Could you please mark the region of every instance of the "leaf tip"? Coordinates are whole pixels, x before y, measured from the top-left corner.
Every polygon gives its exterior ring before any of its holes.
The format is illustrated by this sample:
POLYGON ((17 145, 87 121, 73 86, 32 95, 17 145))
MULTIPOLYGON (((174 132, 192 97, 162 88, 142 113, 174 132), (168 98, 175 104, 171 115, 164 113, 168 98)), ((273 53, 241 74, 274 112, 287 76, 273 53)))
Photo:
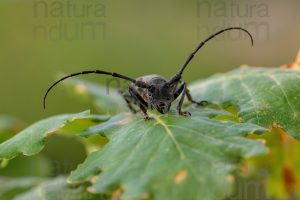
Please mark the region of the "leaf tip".
POLYGON ((289 64, 285 64, 278 67, 280 68, 287 69, 295 70, 299 70, 300 68, 300 48, 298 52, 298 53, 294 62, 289 64))

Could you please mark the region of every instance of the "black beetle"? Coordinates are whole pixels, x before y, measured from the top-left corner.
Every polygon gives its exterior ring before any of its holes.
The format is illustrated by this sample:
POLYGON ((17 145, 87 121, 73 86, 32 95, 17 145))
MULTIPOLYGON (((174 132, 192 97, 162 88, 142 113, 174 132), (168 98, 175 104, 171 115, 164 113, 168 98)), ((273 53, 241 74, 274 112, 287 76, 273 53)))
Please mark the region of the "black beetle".
POLYGON ((46 102, 46 98, 51 89, 57 84, 62 81, 70 77, 76 76, 78 75, 95 73, 96 74, 103 74, 127 80, 132 82, 129 87, 128 92, 120 91, 120 93, 124 98, 132 112, 136 113, 137 111, 133 106, 133 104, 137 105, 144 114, 144 119, 149 119, 147 112, 148 109, 155 109, 162 114, 166 114, 170 109, 172 102, 176 99, 182 94, 178 104, 177 109, 179 114, 185 116, 190 116, 190 113, 181 109, 185 96, 187 96, 188 100, 193 103, 200 105, 207 103, 206 101, 199 101, 201 102, 194 101, 192 97, 187 88, 186 83, 181 80, 183 72, 189 63, 197 52, 205 43, 213 38, 218 35, 226 31, 236 29, 241 30, 247 33, 251 39, 251 43, 253 46, 253 37, 247 30, 240 27, 232 27, 223 29, 211 35, 206 39, 199 44, 195 50, 191 53, 178 73, 173 76, 169 81, 163 77, 159 75, 148 75, 140 77, 136 79, 131 78, 117 73, 99 70, 81 71, 83 72, 74 73, 64 77, 57 81, 49 87, 44 97, 43 105, 45 109, 46 102), (178 88, 178 83, 180 85, 178 88))

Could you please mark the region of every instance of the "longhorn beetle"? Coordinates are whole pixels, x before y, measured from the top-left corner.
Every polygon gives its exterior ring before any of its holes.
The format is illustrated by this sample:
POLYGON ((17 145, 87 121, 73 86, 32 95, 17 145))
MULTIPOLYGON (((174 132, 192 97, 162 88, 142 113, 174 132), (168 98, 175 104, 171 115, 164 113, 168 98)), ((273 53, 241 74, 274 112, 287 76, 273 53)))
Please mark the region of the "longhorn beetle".
POLYGON ((206 39, 199 44, 196 48, 189 56, 183 65, 178 73, 173 76, 170 80, 167 80, 163 77, 159 75, 148 75, 140 77, 136 79, 131 78, 127 76, 112 72, 108 72, 100 70, 96 70, 84 71, 76 73, 71 74, 62 78, 51 85, 46 92, 43 103, 44 109, 46 104, 46 98, 51 89, 60 82, 68 78, 79 75, 86 74, 91 74, 91 73, 108 75, 126 80, 131 81, 128 92, 120 91, 120 93, 123 97, 127 103, 130 110, 134 113, 138 112, 133 106, 133 104, 137 105, 143 113, 145 120, 149 119, 147 112, 148 109, 155 109, 162 114, 166 114, 170 109, 171 103, 181 95, 177 108, 179 115, 188 116, 192 115, 186 111, 182 111, 182 106, 185 95, 190 102, 199 105, 203 105, 207 103, 206 101, 202 101, 198 102, 193 99, 189 91, 185 82, 181 80, 183 72, 194 56, 203 45, 210 40, 216 36, 226 31, 236 29, 241 30, 247 33, 251 40, 252 47, 253 45, 253 37, 247 30, 240 27, 228 27, 230 28, 223 29, 211 35, 206 39))

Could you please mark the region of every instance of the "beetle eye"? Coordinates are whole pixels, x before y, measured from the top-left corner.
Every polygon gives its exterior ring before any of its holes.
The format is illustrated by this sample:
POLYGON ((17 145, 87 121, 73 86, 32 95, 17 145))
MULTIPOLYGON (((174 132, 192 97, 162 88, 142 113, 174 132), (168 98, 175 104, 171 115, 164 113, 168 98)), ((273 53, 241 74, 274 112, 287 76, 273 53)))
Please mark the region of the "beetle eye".
POLYGON ((151 85, 149 88, 149 91, 153 93, 155 89, 154 86, 151 85))

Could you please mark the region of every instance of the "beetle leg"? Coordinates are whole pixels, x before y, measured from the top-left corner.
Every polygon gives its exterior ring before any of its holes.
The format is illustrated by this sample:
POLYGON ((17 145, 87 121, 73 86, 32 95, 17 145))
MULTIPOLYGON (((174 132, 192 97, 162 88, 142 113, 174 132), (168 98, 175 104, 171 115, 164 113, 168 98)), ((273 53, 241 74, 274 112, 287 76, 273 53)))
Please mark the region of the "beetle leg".
POLYGON ((144 106, 140 106, 140 108, 142 111, 144 115, 144 120, 149 120, 150 118, 147 112, 147 110, 144 106))
POLYGON ((179 102, 177 106, 177 110, 179 114, 179 115, 186 116, 191 116, 191 114, 187 111, 182 111, 182 106, 186 92, 186 84, 184 81, 183 83, 177 91, 175 92, 174 97, 178 97, 180 94, 181 92, 181 97, 179 102))
POLYGON ((133 106, 132 104, 134 103, 134 100, 132 96, 127 93, 123 90, 119 89, 118 92, 124 99, 126 102, 128 107, 132 113, 137 113, 137 111, 133 106))
POLYGON ((186 88, 186 95, 188 100, 193 103, 198 105, 203 106, 207 104, 209 103, 206 101, 202 101, 198 102, 193 99, 188 88, 186 88))
POLYGON ((202 101, 198 102, 193 99, 188 88, 187 88, 185 83, 183 83, 176 91, 174 95, 175 100, 180 94, 181 94, 184 89, 185 91, 185 95, 186 95, 188 100, 193 103, 198 105, 203 106, 209 103, 206 101, 202 101))
POLYGON ((149 120, 150 118, 147 112, 148 103, 144 101, 142 97, 132 88, 129 88, 129 92, 132 98, 133 97, 135 100, 135 102, 139 107, 143 113, 144 114, 144 118, 145 120, 149 120))
POLYGON ((184 89, 184 84, 185 83, 181 84, 179 88, 175 91, 174 95, 174 99, 177 99, 180 94, 181 94, 184 89))

